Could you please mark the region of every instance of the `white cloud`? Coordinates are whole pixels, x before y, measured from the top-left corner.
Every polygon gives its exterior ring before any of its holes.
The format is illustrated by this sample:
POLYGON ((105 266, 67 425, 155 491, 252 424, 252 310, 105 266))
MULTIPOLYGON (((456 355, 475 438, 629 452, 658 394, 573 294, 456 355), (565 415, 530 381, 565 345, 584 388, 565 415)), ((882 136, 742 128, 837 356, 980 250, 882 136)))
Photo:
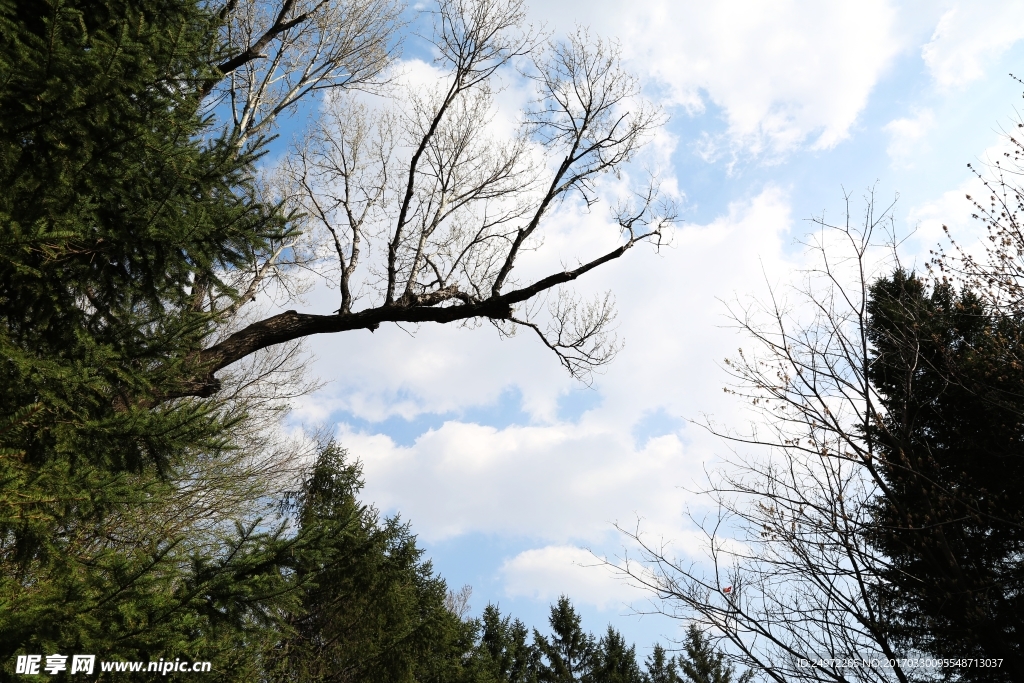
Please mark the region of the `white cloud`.
POLYGON ((700 472, 696 453, 685 453, 678 435, 671 434, 652 439, 637 449, 628 432, 567 424, 532 427, 512 426, 502 429, 453 421, 420 436, 412 447, 398 447, 386 436, 355 433, 342 427, 339 439, 363 460, 367 481, 366 496, 385 509, 397 509, 415 521, 417 532, 429 540, 439 540, 473 532, 535 537, 560 542, 570 539, 599 540, 609 535, 615 522, 631 525, 637 513, 653 517, 658 523, 678 525, 682 507, 676 485, 700 472))
POLYGON ((706 143, 704 152, 713 148, 717 154, 747 152, 784 152, 808 143, 816 149, 828 149, 847 137, 875 85, 899 51, 907 48, 922 14, 930 17, 933 8, 917 6, 903 16, 890 0, 868 0, 858 3, 824 3, 811 0, 783 0, 769 3, 752 0, 724 0, 716 3, 693 0, 639 0, 629 3, 598 0, 582 5, 576 0, 553 0, 530 3, 532 20, 563 34, 579 24, 590 26, 599 34, 620 39, 630 68, 646 82, 659 81, 667 91, 666 103, 694 113, 703 112, 709 104, 722 109, 729 130, 706 143))
POLYGON ((896 119, 885 125, 884 130, 890 135, 890 140, 887 150, 890 159, 895 163, 906 165, 910 163, 921 142, 935 125, 935 117, 931 109, 923 109, 916 112, 914 116, 896 119))
POLYGON ((936 199, 911 208, 907 215, 907 222, 916 228, 915 240, 930 246, 947 243, 943 226, 949 227, 952 235, 958 242, 967 245, 976 243, 977 231, 970 218, 971 207, 965 195, 977 196, 979 192, 985 192, 980 180, 972 178, 965 181, 958 187, 943 193, 936 199))
POLYGON ((943 14, 937 25, 930 41, 922 49, 922 56, 935 83, 942 89, 957 88, 982 78, 987 74, 986 68, 1018 41, 1024 38, 1024 4, 999 0, 973 0, 969 3, 959 2, 943 14))
MULTIPOLYGON (((756 188, 726 179, 720 193, 699 199, 718 203, 719 217, 703 225, 686 224, 660 255, 641 248, 587 275, 576 284, 583 294, 616 293, 625 348, 597 383, 587 412, 567 418, 560 406, 581 391, 538 340, 527 334, 505 341, 486 325, 477 330, 431 324, 405 331, 393 326, 310 339, 318 358, 313 371, 333 384, 305 401, 296 416, 308 422, 405 419, 444 414, 445 423, 401 442, 379 433, 383 426, 339 425, 340 441, 365 463, 366 498, 387 512, 400 511, 427 543, 474 533, 499 537, 529 549, 507 560, 500 570, 507 594, 549 601, 564 591, 577 600, 604 608, 630 600, 629 589, 597 567, 580 545, 612 550, 626 541, 612 530, 613 521, 630 526, 639 515, 648 535, 674 540, 680 556, 699 558, 700 538, 683 520, 684 505, 695 502, 686 490, 727 446, 684 420, 710 413, 721 423, 739 424, 744 408, 721 391, 726 379, 717 363, 747 341, 730 329, 719 298, 763 292, 766 283, 789 282, 800 264, 788 241, 808 229, 793 218, 789 188, 775 184, 756 188), (509 390, 522 399, 522 415, 502 415, 499 426, 473 423, 472 410, 495 404, 509 390), (637 438, 636 427, 651 414, 665 418, 659 428, 637 438)), ((871 92, 899 51, 911 45, 905 23, 884 0, 859 3, 642 1, 628 5, 597 0, 582 11, 578 2, 556 0, 536 8, 563 30, 579 16, 604 35, 620 35, 633 68, 645 78, 658 77, 675 103, 692 111, 720 107, 727 131, 703 138, 707 158, 756 152, 777 161, 788 151, 808 146, 823 150, 821 164, 833 162, 826 150, 853 133, 871 92)), ((602 207, 582 215, 565 206, 563 215, 553 215, 543 250, 527 254, 521 266, 531 273, 546 272, 618 243, 602 207)), ((925 53, 936 83, 960 83, 974 72, 956 65, 956 53, 984 69, 997 52, 983 47, 946 15, 925 53)), ((888 122, 889 152, 897 167, 908 168, 935 131, 948 130, 944 107, 913 109, 908 116, 888 122)), ((942 222, 966 235, 971 226, 964 185, 909 211, 926 254, 939 238, 942 222)), ((526 95, 519 82, 496 95, 500 127, 526 95)), ((667 166, 678 141, 663 131, 652 147, 656 165, 667 166)), ((426 83, 437 76, 430 64, 409 61, 408 83, 426 83)), ((310 295, 316 311, 334 310, 336 293, 320 289, 310 295)), ((927 41, 941 9, 927 7, 927 25, 910 50, 927 41)), ((780 164, 777 183, 807 181, 806 166, 791 174, 780 164)), ((910 93, 919 82, 918 64, 898 73, 910 93)), ((801 187, 795 194, 815 205, 798 207, 799 214, 820 209, 819 198, 801 187)), ((864 170, 846 156, 854 175, 864 170)))
POLYGON ((738 146, 754 152, 783 152, 808 142, 816 149, 828 149, 847 137, 873 87, 903 44, 896 30, 896 11, 884 0, 869 0, 858 3, 827 3, 793 0, 771 3, 730 0, 719 3, 663 1, 624 6, 622 19, 629 32, 623 38, 633 62, 669 86, 674 101, 692 111, 702 111, 706 100, 723 109, 728 126, 727 139, 714 144, 734 149, 738 146))
POLYGON ((541 601, 552 602, 562 595, 569 595, 574 603, 592 605, 602 610, 618 608, 649 597, 647 593, 630 585, 587 550, 572 545, 551 545, 540 548, 527 550, 504 562, 500 569, 506 595, 513 598, 526 597, 541 601))
MULTIPOLYGON (((403 446, 384 435, 341 424, 340 441, 365 463, 367 499, 414 520, 417 532, 430 541, 473 532, 542 538, 548 543, 597 542, 614 535, 612 523, 630 524, 643 516, 645 529, 672 539, 683 534, 684 487, 702 479, 701 464, 722 452, 723 444, 681 418, 698 418, 706 412, 728 420, 738 407, 720 391, 725 378, 716 364, 743 342, 726 324, 718 297, 761 290, 765 276, 776 282, 794 267, 785 255, 785 238, 792 224, 786 192, 770 186, 751 199, 731 205, 725 215, 707 225, 686 227, 660 255, 641 249, 597 271, 579 284, 584 293, 613 289, 620 304, 620 331, 627 345, 596 386, 599 403, 573 421, 558 418, 558 403, 575 386, 547 350, 531 336, 502 341, 489 329, 468 330, 449 326, 422 327, 416 340, 393 328, 313 339, 320 359, 315 367, 323 376, 336 377, 335 384, 309 400, 304 412, 309 421, 322 420, 339 408, 371 420, 393 415, 441 414, 491 402, 511 386, 521 391, 528 421, 499 428, 452 419, 403 446), (650 414, 662 414, 668 422, 641 439, 634 436, 634 427, 650 414)), ((593 219, 562 223, 545 245, 553 262, 596 248, 605 238, 593 219)))

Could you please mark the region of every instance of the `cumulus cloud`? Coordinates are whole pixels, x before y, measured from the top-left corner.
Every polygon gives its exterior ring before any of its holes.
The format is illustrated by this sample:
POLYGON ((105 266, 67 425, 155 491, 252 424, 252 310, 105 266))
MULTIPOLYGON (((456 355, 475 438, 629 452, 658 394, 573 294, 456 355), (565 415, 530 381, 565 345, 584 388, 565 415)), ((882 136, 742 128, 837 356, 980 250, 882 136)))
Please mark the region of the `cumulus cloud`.
MULTIPOLYGON (((640 525, 652 538, 674 539, 680 557, 699 558, 701 538, 684 521, 684 508, 696 502, 686 491, 703 480, 703 467, 729 448, 686 420, 710 412, 719 423, 740 424, 743 408, 721 391, 725 378, 717 363, 746 343, 725 319, 722 301, 790 281, 801 262, 790 241, 805 230, 794 218, 784 165, 775 184, 724 186, 714 221, 680 227, 671 246, 658 253, 642 248, 583 277, 575 287, 587 297, 613 290, 619 307, 618 330, 626 346, 591 390, 578 387, 541 343, 527 334, 504 340, 485 324, 478 329, 437 325, 383 328, 312 338, 309 343, 319 358, 312 371, 332 384, 305 401, 295 416, 308 423, 337 423, 340 442, 364 462, 367 499, 387 512, 400 511, 426 543, 475 534, 509 540, 516 547, 497 570, 508 596, 551 601, 561 593, 603 609, 635 599, 629 588, 594 564, 584 545, 613 553, 624 541, 611 524, 640 525), (382 421, 431 418, 412 438, 391 437, 382 421), (510 396, 520 405, 493 421, 472 416, 482 406, 495 406, 510 396), (584 395, 586 408, 569 415, 564 406, 584 395)), ((700 148, 708 159, 756 153, 777 161, 796 148, 827 150, 852 133, 874 87, 902 48, 916 49, 932 34, 923 56, 936 83, 951 86, 968 82, 1014 40, 1015 29, 1002 29, 988 47, 975 39, 987 29, 957 25, 964 14, 946 13, 937 29, 930 14, 923 37, 911 46, 893 8, 883 0, 841 4, 785 0, 776 3, 646 0, 630 5, 597 0, 582 13, 577 2, 554 0, 536 9, 563 31, 580 18, 602 34, 621 36, 632 70, 661 83, 669 103, 695 114, 712 108, 721 112, 725 133, 706 133, 700 148)), ((525 274, 547 273, 618 244, 619 235, 600 206, 589 214, 567 204, 554 214, 542 249, 524 256, 525 274)), ((943 130, 942 107, 931 104, 885 125, 894 167, 909 167, 933 130, 943 130)), ((969 223, 963 185, 909 211, 927 248, 938 240, 942 222, 964 231, 969 223)), ((498 133, 513 125, 515 109, 529 99, 528 84, 513 80, 496 97, 498 133)), ((654 139, 650 165, 668 167, 678 142, 675 127, 654 139)), ((410 59, 402 77, 409 84, 427 84, 438 75, 432 65, 410 59)), ((309 294, 314 310, 334 310, 336 293, 321 288, 309 294)), ((631 183, 628 169, 623 178, 603 177, 610 194, 623 193, 631 183)), ((1024 25, 997 7, 1002 22, 1024 25)), ((669 172, 665 189, 679 195, 669 172)))
POLYGON ((875 85, 903 44, 896 28, 896 11, 884 0, 855 3, 825 3, 794 0, 772 3, 730 0, 723 2, 649 2, 636 9, 631 5, 623 18, 629 33, 624 38, 634 62, 667 85, 673 101, 693 112, 702 111, 708 102, 722 109, 729 128, 723 140, 705 140, 705 148, 783 152, 808 142, 814 149, 828 149, 847 137, 875 85))
MULTIPOLYGON (((790 268, 785 252, 792 222, 787 191, 771 184, 753 196, 730 203, 717 220, 680 229, 672 245, 658 252, 642 247, 582 278, 577 287, 585 297, 613 290, 620 306, 619 326, 626 345, 616 362, 594 387, 598 400, 578 418, 562 418, 560 407, 578 389, 547 349, 529 334, 502 341, 494 330, 435 325, 402 328, 395 326, 310 339, 318 360, 314 372, 332 384, 304 401, 295 416, 306 423, 339 422, 339 441, 363 461, 367 480, 366 497, 387 512, 400 511, 428 542, 473 533, 527 536, 555 544, 598 542, 615 536, 612 525, 644 518, 645 528, 670 538, 683 535, 684 486, 702 478, 701 464, 714 457, 719 444, 697 428, 683 428, 683 419, 731 409, 721 398, 722 375, 715 363, 737 346, 735 331, 723 328, 721 297, 760 289, 763 277, 778 278, 790 268), (522 401, 514 424, 497 427, 464 418, 467 411, 496 402, 511 389, 522 401), (448 420, 402 445, 372 425, 390 418, 416 419, 422 416, 445 416, 448 420), (633 429, 649 415, 662 415, 670 424, 637 436, 633 429)), ((523 278, 549 273, 619 246, 620 234, 601 207, 587 213, 567 202, 552 215, 543 248, 522 256, 523 278)), ((634 181, 628 168, 621 177, 608 175, 600 181, 611 196, 625 193, 634 181)), ((322 287, 308 294, 313 310, 333 310, 337 293, 322 287)), ((666 134, 653 144, 652 160, 666 163, 676 141, 666 134)), ((404 73, 413 83, 436 78, 428 65, 410 61, 404 73)), ((504 112, 522 98, 510 96, 501 106, 504 112)))
POLYGON ((935 83, 942 89, 958 88, 986 76, 986 68, 1018 41, 1024 38, 1024 4, 997 0, 975 0, 969 3, 958 2, 942 15, 929 42, 922 49, 922 56, 935 83))
POLYGON ((562 595, 569 595, 575 604, 590 604, 602 610, 618 608, 648 597, 646 593, 624 581, 606 566, 588 550, 570 545, 551 545, 540 548, 527 550, 504 562, 499 571, 502 576, 506 595, 510 597, 526 597, 542 601, 552 602, 562 595))
MULTIPOLYGON (((615 291, 621 307, 620 327, 626 346, 592 391, 599 400, 576 418, 559 418, 558 405, 575 387, 544 347, 529 336, 501 341, 492 330, 437 326, 423 327, 415 339, 394 328, 313 339, 320 375, 335 378, 334 384, 309 400, 302 414, 311 422, 338 415, 340 441, 365 463, 368 500, 415 520, 417 532, 430 541, 473 532, 535 537, 556 544, 607 539, 616 521, 628 525, 643 516, 645 528, 668 537, 680 536, 686 493, 678 488, 703 479, 702 463, 714 459, 724 446, 698 427, 687 426, 683 418, 698 418, 706 412, 722 417, 737 407, 721 393, 723 376, 716 363, 743 342, 726 324, 719 298, 760 290, 765 276, 777 281, 794 266, 785 254, 792 221, 786 192, 771 186, 749 200, 735 203, 717 221, 680 230, 673 246, 658 254, 642 250, 593 273, 581 286, 585 292, 615 291), (419 435, 411 444, 401 445, 383 433, 346 422, 345 412, 372 420, 395 414, 442 414, 493 401, 511 386, 522 396, 524 417, 500 427, 453 418, 419 435), (635 428, 653 415, 663 418, 639 434, 635 428)), ((554 254, 593 247, 594 227, 585 222, 563 225, 550 244, 554 254)))
MULTIPOLYGON (((731 204, 717 220, 680 229, 671 248, 633 253, 579 283, 584 292, 616 291, 621 310, 619 324, 626 347, 592 391, 600 399, 576 418, 559 418, 557 407, 567 394, 578 390, 542 345, 528 336, 502 341, 490 330, 439 326, 423 327, 414 340, 395 328, 316 339, 319 373, 337 378, 333 386, 313 399, 326 412, 334 405, 369 416, 395 410, 443 412, 493 400, 504 390, 514 386, 523 398, 524 417, 502 427, 451 418, 404 445, 371 427, 352 426, 339 416, 338 440, 363 461, 367 484, 364 496, 385 511, 400 511, 427 543, 473 534, 534 540, 555 547, 587 545, 614 553, 626 540, 614 530, 615 523, 631 528, 638 523, 652 537, 675 540, 682 556, 698 557, 701 542, 685 520, 686 507, 700 504, 687 493, 704 481, 704 464, 714 462, 727 448, 718 439, 684 420, 708 413, 723 421, 743 419, 739 406, 722 392, 724 377, 717 363, 746 341, 727 326, 721 299, 762 290, 766 276, 773 284, 788 278, 796 264, 788 254, 793 223, 787 191, 770 185, 751 198, 731 204), (664 419, 639 433, 636 428, 653 414, 664 419)), ((547 244, 557 257, 602 246, 594 224, 566 221, 547 244)), ((531 559, 533 569, 516 574, 512 594, 551 596, 564 589, 542 577, 538 558, 563 557, 551 551, 518 559, 509 569, 531 559)), ((598 598, 606 590, 594 584, 592 603, 611 604, 598 598)), ((568 575, 552 569, 555 578, 568 575)))
POLYGON ((683 512, 676 486, 681 478, 695 476, 700 467, 692 454, 685 454, 679 436, 672 434, 656 437, 637 449, 627 433, 578 425, 512 426, 502 429, 453 421, 420 436, 412 447, 398 447, 387 436, 352 432, 342 427, 340 440, 364 460, 368 497, 385 508, 398 509, 415 521, 418 532, 428 540, 439 540, 472 532, 537 537, 553 541, 571 539, 600 540, 610 533, 614 522, 631 523, 637 514, 653 515, 658 521, 670 524, 683 512))
MULTIPOLYGON (((720 299, 762 290, 766 278, 774 284, 789 277, 795 265, 790 246, 793 220, 787 188, 771 184, 724 206, 716 220, 679 229, 673 244, 659 253, 640 248, 575 283, 585 296, 613 290, 620 306, 619 329, 626 345, 606 374, 597 378, 589 410, 567 419, 560 408, 579 389, 542 345, 528 335, 502 341, 493 330, 438 326, 358 332, 313 339, 317 373, 333 383, 304 404, 298 416, 309 422, 338 421, 339 440, 364 462, 367 498, 386 511, 400 511, 427 542, 475 533, 532 539, 546 545, 511 557, 500 569, 509 595, 551 599, 563 591, 600 607, 627 600, 617 581, 581 565, 580 544, 622 543, 611 525, 641 523, 648 533, 680 540, 683 553, 696 555, 700 543, 683 521, 687 487, 703 479, 703 465, 725 450, 721 442, 683 420, 711 413, 723 421, 740 418, 737 406, 723 395, 720 361, 745 342, 728 325, 720 299), (397 417, 411 420, 424 415, 446 416, 445 421, 402 444, 366 424, 397 417), (511 388, 522 403, 513 424, 489 425, 465 417, 475 407, 496 404, 511 388), (637 432, 638 426, 654 414, 663 423, 637 432)), ((775 4, 647 2, 637 9, 606 2, 588 11, 603 34, 619 34, 634 70, 661 80, 674 103, 695 112, 709 105, 721 108, 728 127, 724 137, 708 140, 708 149, 780 153, 805 145, 825 150, 845 137, 898 47, 890 6, 879 0, 852 8, 795 2, 775 4)), ((617 245, 617 232, 600 209, 584 215, 567 205, 554 215, 543 249, 524 256, 524 273, 545 273, 617 245)), ((652 166, 667 166, 678 140, 663 132, 651 147, 652 166)), ((514 84, 500 95, 498 104, 505 113, 523 102, 524 93, 514 84)), ((405 77, 416 83, 434 77, 430 65, 409 62, 405 77)), ((629 170, 624 177, 603 179, 612 195, 630 186, 629 170)), ((666 191, 678 195, 672 174, 667 175, 666 191)), ((329 301, 332 292, 312 293, 329 301)))

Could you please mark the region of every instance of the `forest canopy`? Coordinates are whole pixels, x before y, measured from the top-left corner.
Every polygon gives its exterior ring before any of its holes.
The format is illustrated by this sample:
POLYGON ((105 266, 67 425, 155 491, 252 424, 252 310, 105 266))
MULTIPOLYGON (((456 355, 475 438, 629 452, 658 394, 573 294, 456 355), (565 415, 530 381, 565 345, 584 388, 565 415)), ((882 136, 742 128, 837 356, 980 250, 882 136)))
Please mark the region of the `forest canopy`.
MULTIPOLYGON (((584 33, 550 45, 526 28, 518 2, 447 2, 440 5, 434 43, 448 72, 446 89, 421 100, 394 128, 374 128, 354 109, 315 132, 277 185, 257 167, 277 117, 318 92, 373 89, 386 99, 386 70, 397 52, 401 6, 386 2, 260 4, 245 2, 4 2, 0 3, 0 283, 0 385, 0 666, 10 674, 29 655, 73 652, 144 662, 169 657, 212 662, 219 680, 508 680, 508 655, 521 680, 537 680, 549 662, 494 607, 482 621, 466 616, 464 602, 434 573, 406 523, 359 502, 360 469, 331 439, 291 438, 278 427, 291 399, 308 390, 299 342, 310 333, 375 328, 387 322, 493 320, 508 335, 517 324, 535 331, 571 372, 583 376, 615 352, 604 328, 614 315, 607 297, 589 305, 562 290, 545 329, 520 304, 574 279, 646 241, 657 243, 671 216, 656 214, 653 184, 619 211, 620 246, 571 268, 528 282, 513 274, 520 248, 533 249, 551 205, 576 192, 586 204, 597 200, 594 178, 630 160, 660 116, 649 104, 621 113, 618 106, 638 93, 611 45, 584 33), (289 269, 322 267, 324 245, 334 246, 323 272, 340 274, 341 308, 332 315, 288 313, 254 320, 244 306, 268 285, 287 287, 289 269), (541 100, 514 137, 502 146, 480 136, 480 126, 491 115, 489 82, 514 59, 533 59, 541 100), (349 284, 368 241, 383 238, 381 298, 357 309, 349 284), (320 212, 327 180, 351 182, 355 194, 320 212), (540 141, 557 164, 534 164, 525 151, 540 141), (339 158, 319 144, 333 134, 342 141, 339 158)), ((605 640, 586 636, 588 667, 625 667, 635 679, 641 672, 621 636, 611 630, 605 640)))
POLYGON ((520 0, 440 0, 422 37, 438 76, 432 87, 408 87, 391 70, 407 33, 408 10, 394 0, 69 0, 0 0, 0 589, 0 670, 11 676, 38 653, 95 653, 124 661, 209 660, 219 680, 654 683, 751 681, 1012 681, 1021 679, 1024 392, 1024 247, 1021 143, 1011 136, 1003 163, 976 173, 989 198, 967 198, 988 235, 980 249, 953 241, 918 268, 902 263, 891 208, 878 212, 871 194, 863 222, 819 223, 809 245, 817 261, 793 293, 809 316, 795 317, 773 290, 762 303, 733 305, 729 314, 753 347, 727 362, 732 391, 759 413, 752 429, 704 424, 737 450, 706 488, 716 514, 693 522, 706 534, 709 562, 680 560, 636 531, 641 560, 618 568, 685 626, 681 640, 642 657, 616 628, 590 634, 567 595, 552 605, 547 630, 533 629, 491 604, 472 616, 468 589, 454 590, 434 571, 409 522, 363 501, 360 462, 330 436, 282 427, 293 401, 318 386, 307 377, 303 340, 409 323, 492 327, 503 338, 525 331, 584 385, 618 353, 613 292, 583 298, 572 286, 641 248, 662 248, 679 216, 654 173, 641 168, 642 152, 667 119, 621 62, 621 45, 581 27, 557 39, 530 26, 520 0), (605 236, 548 271, 527 265, 528 256, 548 249, 557 211, 577 217, 606 207, 605 236), (502 79, 511 74, 530 88, 528 102, 513 121, 497 121, 502 79), (273 164, 267 154, 284 116, 315 115, 273 164), (1001 666, 923 672, 909 662, 953 655, 1001 666), (305 309, 300 296, 307 275, 331 288, 334 309, 305 309), (836 663, 868 656, 889 665, 849 669, 836 663), (286 302, 275 311, 252 304, 272 292, 286 302))

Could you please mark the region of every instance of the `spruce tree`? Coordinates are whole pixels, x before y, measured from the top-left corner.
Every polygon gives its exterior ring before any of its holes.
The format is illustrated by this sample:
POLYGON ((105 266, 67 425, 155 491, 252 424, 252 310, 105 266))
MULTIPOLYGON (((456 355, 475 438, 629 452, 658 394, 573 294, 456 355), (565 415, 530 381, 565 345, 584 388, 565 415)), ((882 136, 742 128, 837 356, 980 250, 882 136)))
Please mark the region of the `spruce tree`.
POLYGON ((644 678, 636 659, 635 645, 627 645, 621 633, 609 625, 605 634, 598 643, 592 680, 596 683, 644 683, 644 678))
POLYGON ((313 470, 292 502, 300 525, 296 539, 294 578, 302 595, 301 602, 285 619, 287 635, 266 651, 265 667, 269 680, 334 681, 400 683, 418 681, 453 682, 473 680, 465 666, 477 636, 477 624, 463 621, 445 608, 446 583, 432 571, 408 526, 396 517, 381 519, 376 510, 357 500, 362 483, 359 465, 348 461, 346 452, 331 441, 320 450, 313 470))
POLYGON ((733 683, 748 683, 753 677, 753 671, 747 671, 734 680, 734 668, 726 662, 724 653, 717 650, 704 632, 694 624, 690 624, 687 630, 684 646, 685 656, 681 653, 678 659, 678 666, 681 673, 680 679, 686 683, 733 683))
POLYGON ((549 620, 552 633, 550 639, 541 635, 538 631, 534 630, 534 644, 543 660, 539 668, 538 680, 542 683, 591 683, 597 654, 597 645, 592 635, 583 631, 580 618, 567 597, 563 595, 551 609, 549 620))
POLYGON ((520 619, 513 620, 508 616, 502 617, 497 606, 490 604, 484 609, 481 619, 481 635, 477 650, 482 662, 482 669, 488 673, 484 679, 502 683, 532 683, 537 680, 538 652, 527 642, 528 630, 520 619))
POLYGON ((649 683, 679 683, 680 679, 677 673, 677 669, 675 657, 668 656, 665 649, 660 643, 656 643, 653 648, 652 652, 646 660, 646 673, 649 683))
POLYGON ((871 381, 881 397, 880 419, 868 435, 874 442, 884 483, 874 504, 875 524, 870 537, 875 546, 891 562, 877 589, 878 609, 891 617, 893 635, 902 645, 940 657, 956 652, 958 657, 1003 658, 1003 666, 993 670, 961 669, 958 680, 1018 680, 1024 630, 1024 565, 1020 562, 1024 541, 1024 456, 1024 319, 1019 312, 995 309, 970 290, 958 292, 944 282, 930 287, 914 274, 899 271, 873 284, 869 306, 872 345, 871 381))
POLYGON ((217 323, 191 302, 196 283, 215 279, 284 228, 282 217, 253 199, 250 168, 259 148, 240 149, 229 139, 218 136, 200 110, 198 87, 211 74, 207 60, 218 51, 216 17, 201 3, 185 0, 84 2, 0 1, 0 323, 0 415, 7 426, 0 436, 0 659, 7 668, 15 653, 91 652, 135 659, 173 655, 211 660, 247 645, 246 632, 265 626, 288 600, 282 568, 292 543, 274 527, 252 523, 209 529, 201 539, 181 523, 172 529, 157 520, 178 492, 174 480, 202 459, 218 459, 235 447, 230 436, 245 416, 224 403, 192 400, 147 407, 180 380, 192 354, 217 323))

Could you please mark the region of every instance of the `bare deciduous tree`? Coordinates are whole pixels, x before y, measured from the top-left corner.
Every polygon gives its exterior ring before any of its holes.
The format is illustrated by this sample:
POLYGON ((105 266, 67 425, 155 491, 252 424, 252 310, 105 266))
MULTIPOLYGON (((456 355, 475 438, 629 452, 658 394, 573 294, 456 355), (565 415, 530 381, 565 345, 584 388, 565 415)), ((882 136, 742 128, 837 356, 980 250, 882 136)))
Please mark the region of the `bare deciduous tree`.
MULTIPOLYGON (((524 11, 521 0, 442 0, 436 10, 432 43, 441 77, 433 87, 391 92, 385 103, 372 111, 342 94, 328 96, 324 115, 282 168, 278 185, 283 201, 305 216, 294 221, 295 232, 262 258, 236 289, 243 297, 227 297, 227 290, 197 289, 204 307, 231 315, 283 268, 279 255, 333 281, 339 288, 339 308, 334 314, 303 313, 293 310, 245 325, 195 354, 193 382, 165 396, 210 395, 219 387, 214 373, 262 349, 315 334, 377 328, 384 323, 491 321, 506 335, 524 326, 535 332, 577 378, 608 361, 617 347, 608 330, 614 314, 610 295, 589 303, 560 288, 645 241, 659 246, 675 216, 671 203, 660 201, 654 180, 613 210, 621 235, 618 246, 541 277, 525 277, 517 268, 525 252, 542 248, 544 230, 556 206, 577 204, 585 210, 599 201, 601 175, 623 170, 662 121, 662 114, 640 98, 636 80, 621 69, 616 44, 593 38, 582 28, 562 42, 546 43, 531 28, 523 29, 524 11), (500 75, 520 69, 536 87, 536 97, 505 140, 496 131, 493 96, 500 75)), ((249 33, 269 35, 262 27, 249 33)), ((281 103, 294 96, 274 96, 281 103)))
POLYGON ((229 0, 221 10, 223 37, 229 53, 215 66, 222 79, 207 81, 202 96, 214 95, 211 105, 228 105, 233 131, 240 147, 253 135, 267 133, 281 114, 312 93, 341 88, 366 88, 378 84, 394 55, 402 5, 398 0, 284 0, 278 3, 264 0, 229 0))
POLYGON ((757 348, 725 363, 734 385, 727 390, 749 401, 758 416, 748 432, 739 432, 708 422, 704 426, 745 450, 734 454, 709 477, 709 487, 702 492, 714 512, 690 518, 704 534, 708 562, 688 562, 671 556, 669 546, 649 541, 638 529, 626 532, 640 547, 640 562, 626 561, 619 569, 654 593, 659 610, 677 618, 698 620, 719 634, 738 661, 774 681, 920 681, 925 670, 908 668, 903 660, 913 654, 896 649, 876 591, 888 562, 869 543, 873 519, 870 504, 885 493, 886 484, 867 426, 879 422, 879 399, 869 377, 869 287, 875 276, 896 266, 894 251, 877 247, 872 240, 891 222, 889 209, 876 216, 872 195, 863 224, 834 226, 818 221, 823 230, 809 245, 818 262, 790 298, 772 289, 767 302, 729 307, 732 318, 757 348))

